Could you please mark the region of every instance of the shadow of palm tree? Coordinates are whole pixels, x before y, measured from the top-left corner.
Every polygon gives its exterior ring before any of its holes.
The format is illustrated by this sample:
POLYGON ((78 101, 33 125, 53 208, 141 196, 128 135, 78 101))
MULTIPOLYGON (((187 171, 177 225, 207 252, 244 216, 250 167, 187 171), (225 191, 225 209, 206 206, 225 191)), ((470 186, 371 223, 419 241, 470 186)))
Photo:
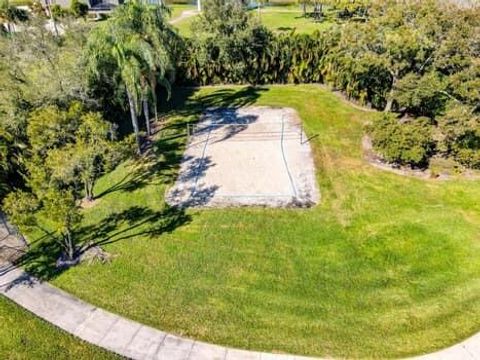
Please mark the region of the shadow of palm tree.
POLYGON ((199 89, 194 87, 181 87, 175 88, 172 92, 173 96, 170 102, 163 103, 161 106, 165 110, 165 114, 175 114, 185 116, 189 116, 193 114, 199 115, 208 108, 220 107, 237 108, 247 106, 254 104, 261 95, 261 93, 270 90, 265 87, 248 86, 239 88, 221 88, 210 93, 202 95, 198 95, 199 89))
POLYGON ((109 194, 116 192, 131 192, 142 188, 147 185, 156 184, 164 184, 171 183, 176 177, 180 162, 183 156, 183 151, 185 142, 186 134, 182 133, 180 129, 174 129, 178 133, 174 136, 161 138, 153 142, 148 152, 142 157, 129 164, 127 174, 119 181, 95 196, 97 199, 109 194))

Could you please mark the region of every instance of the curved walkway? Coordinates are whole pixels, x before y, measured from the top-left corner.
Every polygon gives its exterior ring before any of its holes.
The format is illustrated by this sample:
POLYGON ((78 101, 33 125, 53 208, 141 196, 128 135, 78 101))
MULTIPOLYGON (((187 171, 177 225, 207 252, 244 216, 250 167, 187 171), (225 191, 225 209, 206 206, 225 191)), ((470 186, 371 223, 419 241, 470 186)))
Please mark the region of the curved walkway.
MULTIPOLYGON (((209 344, 175 336, 124 318, 86 303, 46 283, 42 283, 19 269, 12 266, 0 267, 0 293, 36 315, 64 330, 88 342, 126 357, 134 359, 191 360, 238 360, 242 359, 269 360, 290 360, 311 359, 306 357, 278 354, 273 354, 242 350, 209 344)), ((444 360, 448 359, 461 360, 480 359, 480 332, 463 342, 441 351, 415 358, 419 360, 444 360)))

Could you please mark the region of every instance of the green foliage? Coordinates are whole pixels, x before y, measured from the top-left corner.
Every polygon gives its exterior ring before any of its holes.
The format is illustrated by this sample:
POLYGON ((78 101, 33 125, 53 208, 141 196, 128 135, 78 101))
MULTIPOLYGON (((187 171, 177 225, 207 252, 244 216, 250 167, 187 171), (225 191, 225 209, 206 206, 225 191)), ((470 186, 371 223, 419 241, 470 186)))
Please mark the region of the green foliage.
POLYGON ((463 165, 470 168, 480 169, 480 116, 472 113, 472 108, 452 102, 444 115, 438 119, 438 124, 443 136, 441 144, 443 151, 452 156, 463 165))
POLYGON ((104 121, 100 113, 85 112, 80 104, 73 102, 66 111, 52 105, 34 111, 29 119, 27 130, 31 157, 27 163, 29 174, 28 181, 30 185, 36 192, 48 190, 50 184, 59 189, 69 185, 76 189, 78 184, 83 185, 85 199, 94 200, 93 187, 96 180, 105 170, 114 167, 122 157, 123 148, 114 145, 114 132, 111 124, 104 121))
POLYGON ((68 258, 70 260, 74 259, 76 248, 75 239, 73 235, 73 230, 79 223, 82 217, 72 191, 68 190, 60 190, 53 188, 51 188, 42 200, 43 206, 41 211, 44 217, 48 219, 49 227, 60 240, 59 242, 68 258))
POLYGON ((88 200, 94 200, 94 187, 96 180, 107 170, 112 170, 124 157, 123 145, 115 141, 113 126, 102 119, 101 113, 88 112, 77 102, 73 102, 66 110, 52 105, 32 111, 28 119, 28 124, 26 133, 29 146, 23 160, 25 167, 25 179, 30 193, 19 190, 12 193, 5 199, 4 206, 12 221, 21 227, 44 226, 36 222, 35 209, 48 222, 48 228, 55 232, 54 239, 59 242, 68 258, 73 259, 77 246, 73 231, 81 216, 76 202, 82 195, 81 188, 83 187, 83 196, 88 200))
POLYGON ((22 231, 28 231, 37 225, 37 219, 35 214, 39 207, 39 201, 32 193, 19 190, 11 193, 6 196, 3 202, 3 208, 11 221, 18 226, 19 226, 22 231))
POLYGON ((56 106, 52 105, 34 110, 29 117, 26 133, 33 153, 44 157, 48 150, 65 145, 65 144, 74 140, 74 132, 79 124, 79 118, 83 109, 79 103, 72 103, 67 111, 63 111, 56 106))
POLYGON ((70 12, 74 17, 79 18, 85 18, 88 13, 88 5, 79 0, 71 0, 70 7, 70 12))
POLYGON ((165 84, 168 90, 170 88, 167 76, 168 72, 173 69, 171 55, 176 36, 166 21, 168 11, 166 7, 162 6, 147 5, 140 1, 131 1, 113 11, 110 19, 94 29, 89 39, 86 53, 87 69, 93 81, 112 77, 116 82, 113 87, 123 89, 127 96, 133 129, 137 139, 138 152, 141 153, 141 146, 140 129, 137 118, 141 111, 143 105, 146 121, 147 132, 149 136, 149 127, 148 102, 153 98, 156 113, 156 83, 165 84))
POLYGON ((313 35, 299 34, 286 34, 274 35, 265 28, 252 22, 243 32, 239 31, 228 37, 212 33, 202 34, 192 40, 188 40, 179 67, 179 81, 190 83, 197 83, 202 85, 228 83, 245 83, 256 84, 279 83, 298 83, 323 82, 323 76, 321 68, 331 40, 331 36, 318 32, 313 35))
POLYGON ((68 16, 69 12, 57 4, 52 4, 54 5, 50 5, 50 9, 49 10, 51 13, 53 19, 58 20, 61 18, 68 16))
POLYGON ((51 187, 41 198, 37 198, 36 194, 19 190, 11 193, 4 199, 3 208, 10 219, 14 223, 23 231, 28 232, 37 227, 47 232, 49 236, 53 235, 53 239, 59 243, 70 260, 74 259, 76 248, 75 239, 73 235, 73 230, 82 218, 73 194, 71 190, 58 189, 51 187), (48 220, 49 231, 44 230, 38 220, 39 214, 48 220))
POLYGON ((432 153, 435 145, 432 134, 431 121, 427 118, 418 118, 400 122, 393 114, 385 114, 381 117, 375 119, 369 128, 369 132, 372 137, 372 142, 374 150, 381 154, 385 161, 403 165, 420 166, 424 166, 428 164, 428 160, 432 153))
POLYGON ((444 109, 446 96, 443 94, 446 90, 446 85, 435 72, 431 72, 420 76, 414 73, 410 73, 401 79, 397 84, 394 95, 395 98, 399 107, 408 109, 408 111, 417 115, 433 117, 439 114, 444 109))
POLYGON ((199 31, 195 34, 211 35, 220 39, 234 37, 238 36, 241 37, 241 33, 249 29, 251 25, 251 20, 241 1, 207 0, 203 4, 203 11, 197 18, 192 25, 192 27, 199 31))

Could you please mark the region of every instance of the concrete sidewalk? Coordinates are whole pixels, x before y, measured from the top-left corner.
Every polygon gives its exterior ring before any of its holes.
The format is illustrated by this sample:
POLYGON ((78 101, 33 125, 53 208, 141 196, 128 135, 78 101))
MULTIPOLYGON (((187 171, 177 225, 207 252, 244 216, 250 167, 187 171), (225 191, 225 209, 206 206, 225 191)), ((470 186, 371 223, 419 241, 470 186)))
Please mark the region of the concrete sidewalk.
MULTIPOLYGON (((191 360, 237 360, 241 359, 270 360, 298 360, 311 358, 289 355, 273 354, 233 349, 183 338, 154 329, 126 319, 88 304, 46 283, 41 283, 21 270, 10 266, 0 267, 0 293, 36 315, 64 330, 88 342, 126 357, 134 359, 191 360)), ((460 343, 441 351, 415 358, 419 360, 465 360, 480 359, 480 333, 460 343)))
POLYGON ((88 342, 126 357, 134 359, 191 360, 228 360, 249 359, 262 360, 266 359, 291 360, 309 359, 302 357, 262 353, 234 349, 218 346, 178 337, 126 319, 83 302, 60 290, 46 283, 41 283, 19 269, 5 267, 0 269, 0 293, 36 315, 64 330, 88 342))

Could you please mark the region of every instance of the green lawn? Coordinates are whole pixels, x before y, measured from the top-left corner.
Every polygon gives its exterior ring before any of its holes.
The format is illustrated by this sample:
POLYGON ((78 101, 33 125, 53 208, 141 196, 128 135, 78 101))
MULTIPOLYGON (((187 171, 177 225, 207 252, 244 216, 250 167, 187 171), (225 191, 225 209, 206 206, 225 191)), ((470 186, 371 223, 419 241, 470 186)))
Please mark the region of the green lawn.
POLYGON ((171 20, 173 20, 177 18, 181 15, 183 11, 192 10, 196 10, 196 6, 195 5, 187 4, 171 4, 173 5, 169 5, 169 7, 171 11, 171 20))
POLYGON ((174 90, 174 109, 168 114, 168 128, 154 145, 154 160, 123 164, 99 181, 96 191, 100 196, 96 206, 86 211, 83 226, 77 233, 82 239, 100 241, 114 257, 112 263, 77 266, 55 277, 48 269, 55 259, 38 258, 39 273, 51 275, 53 284, 89 302, 143 323, 192 338, 241 348, 322 356, 383 358, 404 356, 437 350, 463 339, 480 329, 480 183, 466 180, 434 181, 404 177, 376 169, 363 160, 361 148, 363 125, 374 113, 356 110, 328 91, 314 85, 274 86, 257 89, 235 87, 174 90), (253 208, 181 211, 165 207, 163 200, 166 189, 174 180, 185 139, 185 121, 195 119, 195 113, 206 106, 247 104, 289 106, 297 109, 311 139, 322 198, 321 204, 309 210, 253 208))
POLYGON ((262 9, 259 17, 255 9, 255 15, 265 27, 275 32, 287 32, 294 31, 297 33, 311 33, 317 30, 323 30, 331 26, 332 22, 330 21, 315 22, 312 18, 307 17, 303 17, 303 13, 298 10, 298 6, 295 11, 287 11, 273 7, 267 7, 269 8, 262 9))
POLYGON ((0 296, 0 358, 5 359, 114 359, 118 357, 105 351, 83 342, 46 323, 30 314, 2 296, 0 296))
MULTIPOLYGON (((298 6, 271 6, 261 9, 260 16, 256 9, 250 11, 252 17, 259 20, 264 25, 271 30, 275 32, 289 32, 294 31, 298 33, 311 33, 317 30, 323 30, 332 25, 332 20, 327 20, 320 22, 315 22, 312 18, 304 17, 302 12, 298 6)), ((192 32, 191 27, 194 17, 191 17, 174 24, 181 34, 185 36, 191 36, 192 32)))

